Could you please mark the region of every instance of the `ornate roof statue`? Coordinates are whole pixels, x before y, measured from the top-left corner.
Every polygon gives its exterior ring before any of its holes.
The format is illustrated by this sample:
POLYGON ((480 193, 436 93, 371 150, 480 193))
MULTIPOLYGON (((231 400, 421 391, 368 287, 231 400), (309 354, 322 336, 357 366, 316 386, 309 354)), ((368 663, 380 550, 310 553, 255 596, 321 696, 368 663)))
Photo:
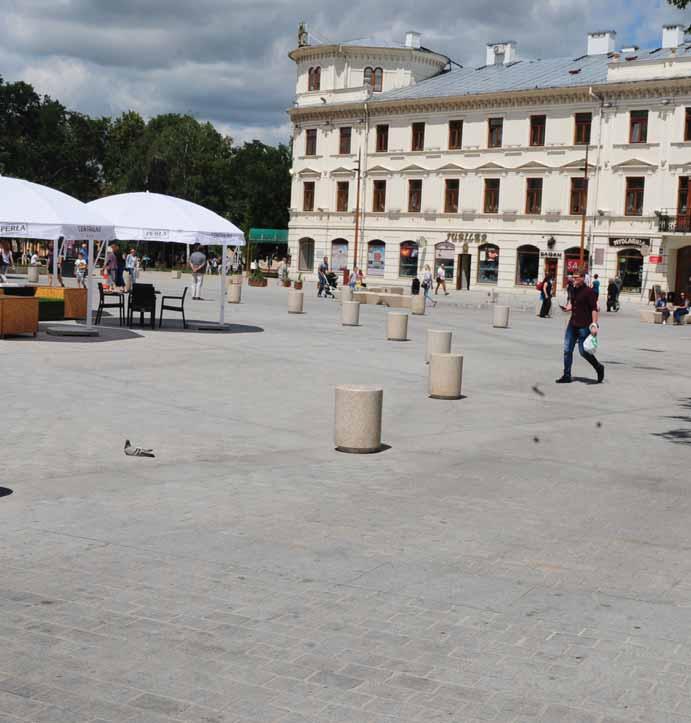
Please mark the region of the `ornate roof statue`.
POLYGON ((308 32, 304 21, 299 23, 298 36, 298 47, 304 47, 309 45, 308 36, 308 32))

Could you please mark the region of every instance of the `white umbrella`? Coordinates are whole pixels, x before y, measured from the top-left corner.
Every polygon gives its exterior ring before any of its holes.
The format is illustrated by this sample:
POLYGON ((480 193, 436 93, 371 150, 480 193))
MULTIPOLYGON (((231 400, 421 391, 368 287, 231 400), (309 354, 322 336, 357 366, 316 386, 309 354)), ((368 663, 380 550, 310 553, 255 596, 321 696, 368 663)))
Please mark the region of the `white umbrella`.
MULTIPOLYGON (((75 198, 45 186, 14 178, 0 176, 0 237, 53 240, 55 247, 53 258, 53 275, 57 275, 58 256, 58 243, 60 238, 72 240, 89 240, 89 280, 93 263, 93 241, 111 239, 115 229, 98 212, 75 198)), ((87 327, 91 326, 92 289, 90 283, 87 293, 87 327)))
POLYGON ((225 274, 227 245, 244 246, 245 240, 243 232, 228 220, 204 207, 176 197, 146 192, 138 192, 111 196, 92 201, 88 205, 113 224, 115 232, 114 239, 126 241, 148 240, 165 242, 196 243, 207 245, 222 245, 223 251, 220 279, 220 298, 219 325, 224 323, 225 295, 225 274))

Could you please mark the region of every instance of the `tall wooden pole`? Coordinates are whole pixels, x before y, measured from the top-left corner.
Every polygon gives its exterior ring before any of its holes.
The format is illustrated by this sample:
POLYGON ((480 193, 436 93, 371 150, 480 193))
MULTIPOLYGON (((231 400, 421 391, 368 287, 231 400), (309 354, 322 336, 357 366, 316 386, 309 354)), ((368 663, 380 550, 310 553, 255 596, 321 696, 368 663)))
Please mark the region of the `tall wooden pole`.
POLYGON ((356 188, 356 198, 355 221, 354 255, 354 266, 357 266, 358 254, 359 223, 360 217, 360 179, 361 151, 360 149, 358 152, 358 158, 356 170, 357 177, 356 188))
POLYGON ((582 211, 580 237, 579 264, 583 272, 584 258, 585 228, 586 224, 588 199, 588 164, 589 152, 590 138, 587 139, 585 158, 584 179, 584 190, 585 198, 582 211))

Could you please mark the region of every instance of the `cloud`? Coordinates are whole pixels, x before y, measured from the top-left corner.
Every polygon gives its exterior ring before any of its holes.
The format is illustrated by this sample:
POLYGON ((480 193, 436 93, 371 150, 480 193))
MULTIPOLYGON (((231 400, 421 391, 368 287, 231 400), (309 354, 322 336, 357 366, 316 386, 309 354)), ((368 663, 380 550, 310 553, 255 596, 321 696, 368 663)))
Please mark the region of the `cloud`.
POLYGON ((305 19, 311 32, 324 41, 341 41, 373 35, 383 40, 402 40, 407 29, 422 31, 424 46, 443 52, 464 65, 484 62, 484 43, 515 39, 524 58, 583 54, 588 31, 605 27, 617 28, 620 45, 658 46, 661 23, 689 21, 683 12, 645 0, 610 0, 606 3, 593 0, 464 0, 461 4, 440 0, 390 2, 311 0, 157 0, 0 0, 0 14, 5 25, 0 60, 3 76, 9 81, 23 79, 72 108, 95 115, 113 115, 133 108, 146 117, 165 112, 189 113, 201 120, 209 120, 239 141, 259 138, 268 142, 287 141, 290 135, 286 112, 294 97, 295 69, 287 54, 294 46, 298 22, 305 19))

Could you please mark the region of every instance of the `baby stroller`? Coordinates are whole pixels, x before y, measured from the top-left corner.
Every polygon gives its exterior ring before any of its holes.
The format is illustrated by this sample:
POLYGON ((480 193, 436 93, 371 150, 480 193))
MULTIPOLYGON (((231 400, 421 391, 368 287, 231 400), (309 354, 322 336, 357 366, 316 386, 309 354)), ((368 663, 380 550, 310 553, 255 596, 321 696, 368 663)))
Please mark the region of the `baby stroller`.
POLYGON ((318 275, 318 297, 324 296, 324 298, 336 298, 331 290, 337 288, 337 278, 335 273, 331 272, 324 273, 321 270, 318 275))

